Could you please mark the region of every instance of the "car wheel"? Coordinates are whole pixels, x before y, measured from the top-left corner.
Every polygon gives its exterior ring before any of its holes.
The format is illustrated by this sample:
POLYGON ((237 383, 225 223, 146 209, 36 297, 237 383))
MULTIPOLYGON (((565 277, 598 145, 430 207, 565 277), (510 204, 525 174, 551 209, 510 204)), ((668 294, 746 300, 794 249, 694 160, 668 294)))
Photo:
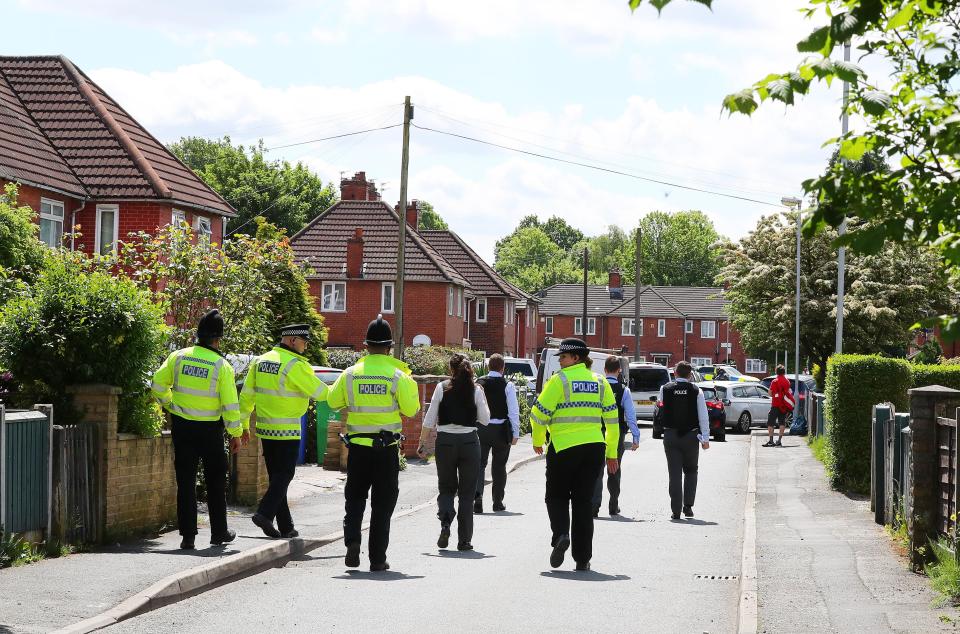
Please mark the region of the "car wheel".
POLYGON ((725 429, 722 428, 715 431, 714 436, 714 440, 718 442, 725 442, 725 429))
POLYGON ((750 412, 744 411, 740 416, 738 420, 737 430, 741 433, 746 434, 750 433, 751 427, 752 422, 750 412))

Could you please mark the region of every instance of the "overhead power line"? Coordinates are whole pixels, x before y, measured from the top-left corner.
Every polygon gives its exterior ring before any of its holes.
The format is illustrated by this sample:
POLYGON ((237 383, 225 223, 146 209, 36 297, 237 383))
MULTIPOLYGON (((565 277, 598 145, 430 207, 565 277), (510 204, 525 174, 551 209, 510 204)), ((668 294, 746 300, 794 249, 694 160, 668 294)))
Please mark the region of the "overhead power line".
POLYGON ((399 127, 403 125, 402 123, 395 124, 346 133, 320 138, 271 147, 272 148, 265 148, 265 152, 313 143, 342 138, 399 127))
POLYGON ((767 206, 781 208, 782 204, 711 190, 653 178, 645 177, 619 170, 604 167, 584 162, 571 160, 503 145, 464 135, 432 128, 415 124, 410 124, 416 128, 422 130, 473 142, 543 159, 585 168, 676 188, 755 203, 767 206))

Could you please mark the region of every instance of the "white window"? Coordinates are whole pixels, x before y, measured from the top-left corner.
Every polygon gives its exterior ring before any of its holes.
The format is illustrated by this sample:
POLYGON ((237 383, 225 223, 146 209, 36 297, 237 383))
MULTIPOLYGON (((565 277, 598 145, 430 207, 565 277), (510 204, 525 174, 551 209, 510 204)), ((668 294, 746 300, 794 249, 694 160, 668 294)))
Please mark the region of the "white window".
POLYGON ((463 289, 458 287, 457 292, 457 298, 456 302, 457 306, 457 316, 461 318, 463 314, 462 310, 463 302, 463 289))
POLYGON ((184 211, 176 209, 172 209, 171 224, 175 227, 180 227, 186 225, 186 215, 184 211))
POLYGON ((621 321, 621 332, 622 336, 631 336, 635 335, 635 319, 631 318, 622 318, 621 321))
POLYGON ((346 282, 324 282, 322 285, 322 299, 321 310, 325 312, 346 312, 346 282))
POLYGON ((716 338, 716 321, 701 321, 701 338, 711 339, 716 338))
POLYGON ((107 255, 115 252, 117 245, 117 241, 119 214, 118 205, 97 205, 96 212, 95 242, 96 248, 96 253, 103 255, 107 255))
POLYGON ((745 368, 745 372, 749 374, 758 373, 767 373, 767 363, 765 360, 757 359, 746 359, 745 368))
POLYGON ((547 316, 545 319, 545 334, 553 334, 554 328, 554 318, 551 316, 547 316))
POLYGON ((691 365, 695 368, 701 366, 707 366, 713 364, 712 358, 708 357, 699 357, 693 356, 690 360, 691 365))
POLYGON ((694 324, 693 320, 685 320, 685 333, 690 334, 694 333, 694 324))
POLYGON ((511 304, 509 300, 504 300, 504 322, 508 324, 513 323, 512 314, 510 304, 511 304))
POLYGON ((532 313, 530 309, 528 307, 525 311, 525 325, 528 329, 531 325, 532 317, 532 313))
POLYGON ((381 312, 386 313, 394 313, 394 283, 390 282, 386 282, 382 284, 381 308, 381 312))
POLYGON ((657 337, 666 337, 666 319, 658 319, 657 328, 657 337))
POLYGON ((198 216, 195 219, 195 224, 194 228, 200 242, 204 242, 208 244, 212 241, 212 224, 210 219, 206 217, 198 216))
POLYGON ((64 223, 64 205, 62 202, 41 198, 40 207, 40 240, 50 247, 60 247, 62 238, 64 223))
POLYGON ((453 308, 455 292, 454 291, 454 287, 450 286, 452 287, 448 287, 448 315, 452 316, 454 313, 454 306, 453 308))
POLYGON ((659 355, 655 354, 652 355, 653 363, 658 364, 665 365, 665 366, 670 364, 670 359, 669 355, 659 355))
POLYGON ((476 301, 476 322, 481 323, 485 323, 487 320, 487 298, 478 298, 476 301))
MULTIPOLYGON (((587 335, 596 335, 596 319, 592 317, 588 317, 588 321, 587 325, 588 329, 587 335)), ((582 317, 575 317, 575 334, 582 335, 582 317)))

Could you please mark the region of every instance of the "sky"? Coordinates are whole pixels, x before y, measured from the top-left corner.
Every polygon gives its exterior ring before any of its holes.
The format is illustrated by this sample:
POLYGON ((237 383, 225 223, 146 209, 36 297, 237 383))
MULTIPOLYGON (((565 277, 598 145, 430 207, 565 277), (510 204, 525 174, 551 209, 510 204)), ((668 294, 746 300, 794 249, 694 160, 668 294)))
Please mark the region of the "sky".
POLYGON ((361 170, 380 185, 388 203, 399 201, 401 131, 399 127, 320 142, 302 142, 401 123, 403 97, 410 95, 415 109, 411 139, 408 198, 426 200, 490 263, 495 243, 528 214, 559 215, 590 236, 614 224, 628 231, 649 211, 703 210, 722 234, 736 240, 746 235, 762 215, 780 212, 780 197, 802 195, 801 181, 823 171, 829 152, 823 141, 839 135, 840 88, 822 86, 790 108, 768 103, 751 117, 721 113, 722 98, 773 72, 790 70, 802 59, 794 45, 816 26, 798 12, 803 2, 791 0, 715 0, 712 12, 698 3, 677 0, 660 15, 646 3, 632 14, 625 0, 486 0, 480 3, 445 0, 167 0, 163 3, 126 0, 6 0, 3 55, 65 54, 164 143, 186 136, 229 137, 236 143, 251 144, 262 138, 271 158, 303 162, 331 183, 361 170), (445 135, 424 127, 600 168, 572 165, 445 135), (726 197, 642 179, 716 191, 726 197))

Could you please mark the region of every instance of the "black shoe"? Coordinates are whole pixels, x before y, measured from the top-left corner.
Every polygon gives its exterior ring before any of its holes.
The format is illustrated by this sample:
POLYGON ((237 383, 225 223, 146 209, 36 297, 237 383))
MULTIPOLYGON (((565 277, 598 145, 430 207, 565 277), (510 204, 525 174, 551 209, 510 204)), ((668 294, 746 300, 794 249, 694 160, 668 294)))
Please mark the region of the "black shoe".
POLYGON ((233 541, 236 537, 236 532, 231 529, 227 529, 224 533, 216 535, 212 535, 210 542, 213 545, 222 545, 233 541))
POLYGON ((577 562, 575 569, 577 571, 590 571, 590 561, 585 562, 577 562))
POLYGON ((618 515, 620 514, 620 510, 619 506, 610 506, 609 509, 609 515, 614 516, 618 515))
POLYGON ((180 547, 181 550, 195 550, 195 535, 188 536, 184 535, 181 542, 180 547))
POLYGON ((767 447, 771 447, 775 446, 775 443, 771 440, 766 443, 765 443, 760 446, 767 447))
POLYGON ((773 446, 780 447, 782 447, 782 443, 781 440, 777 440, 774 444, 773 446))
POLYGON ((678 513, 674 513, 671 515, 671 519, 674 520, 679 520, 680 518, 680 514, 678 513))
POLYGON ((460 542, 457 547, 458 551, 472 551, 473 547, 471 543, 469 542, 460 542))
POLYGON ((450 534, 450 527, 446 524, 442 524, 441 531, 437 543, 438 548, 444 549, 448 546, 450 534))
POLYGON ((344 562, 347 567, 355 568, 360 566, 360 544, 352 544, 347 546, 347 552, 345 556, 344 562))
POLYGON ((381 563, 370 563, 370 572, 379 572, 389 570, 390 566, 388 562, 385 561, 381 563))
POLYGON ((290 539, 295 538, 299 536, 299 532, 295 529, 291 529, 291 530, 280 533, 282 538, 290 539))
POLYGON ((493 510, 494 512, 505 511, 506 509, 505 505, 501 502, 494 502, 493 506, 493 510))
POLYGON ((475 498, 473 509, 474 514, 483 514, 483 507, 482 498, 475 498))
POLYGON ((563 562, 566 550, 569 548, 570 543, 570 539, 568 535, 565 534, 560 536, 557 540, 550 557, 550 564, 553 568, 557 568, 561 566, 563 562))
POLYGON ((261 529, 266 536, 277 539, 281 537, 281 533, 274 527, 273 522, 262 515, 257 513, 252 516, 252 522, 261 529))
POLYGON ((691 506, 686 506, 684 507, 683 508, 683 514, 687 517, 694 517, 694 514, 691 506))

